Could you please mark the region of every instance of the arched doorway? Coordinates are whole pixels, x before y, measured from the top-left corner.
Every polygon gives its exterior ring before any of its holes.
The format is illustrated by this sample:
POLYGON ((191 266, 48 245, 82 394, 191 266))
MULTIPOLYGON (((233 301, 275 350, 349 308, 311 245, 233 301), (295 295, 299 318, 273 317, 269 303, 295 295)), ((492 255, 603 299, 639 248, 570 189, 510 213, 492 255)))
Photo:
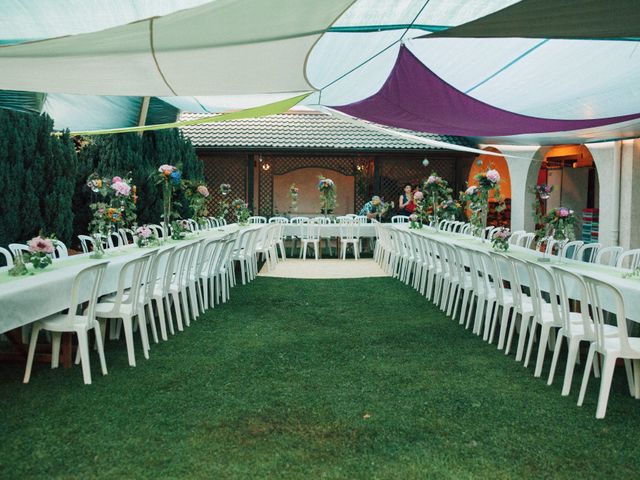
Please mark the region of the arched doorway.
MULTIPOLYGON (((542 205, 543 211, 562 206, 574 210, 577 218, 576 238, 589 242, 598 241, 598 225, 599 185, 596 165, 590 151, 583 145, 560 145, 549 148, 539 149, 539 160, 531 163, 527 177, 527 189, 535 185, 546 184, 553 186, 554 190, 549 199, 542 205)), ((531 228, 535 228, 531 219, 531 228)), ((533 194, 530 201, 534 201, 533 194)), ((528 214, 532 218, 532 211, 528 214)))
MULTIPOLYGON (((502 156, 497 156, 484 154, 477 156, 469 171, 468 180, 469 185, 477 183, 474 178, 476 174, 483 172, 489 169, 494 169, 498 171, 501 177, 500 188, 500 193, 506 207, 504 211, 500 212, 496 212, 495 207, 496 201, 492 191, 490 199, 490 206, 487 225, 492 225, 510 227, 511 219, 511 182, 509 168, 506 159, 502 156)), ((486 147, 482 149, 488 152, 501 154, 500 150, 494 147, 486 147)))

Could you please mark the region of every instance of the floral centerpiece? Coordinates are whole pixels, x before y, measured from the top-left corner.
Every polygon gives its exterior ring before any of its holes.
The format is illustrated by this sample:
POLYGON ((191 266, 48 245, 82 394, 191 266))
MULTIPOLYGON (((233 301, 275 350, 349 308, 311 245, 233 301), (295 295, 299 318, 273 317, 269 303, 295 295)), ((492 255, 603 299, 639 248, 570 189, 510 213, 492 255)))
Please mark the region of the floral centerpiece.
POLYGON ((492 246, 494 250, 506 252, 509 248, 509 240, 511 236, 511 233, 509 229, 504 227, 501 227, 494 232, 492 240, 492 246))
POLYGON ((319 178, 319 182, 317 187, 320 193, 320 205, 322 214, 327 214, 332 213, 334 209, 337 205, 337 197, 335 183, 330 179, 321 175, 317 178, 319 178))
POLYGON ((565 207, 559 207, 551 210, 545 215, 543 219, 546 237, 552 237, 556 240, 561 241, 567 240, 571 241, 575 239, 575 231, 576 217, 574 211, 565 207))
POLYGON ((33 238, 27 242, 28 247, 28 251, 25 255, 28 261, 37 269, 43 269, 52 263, 52 256, 55 251, 55 245, 56 241, 45 237, 41 235, 33 238))
MULTIPOLYGON (((433 172, 423 184, 423 190, 432 208, 432 219, 437 230, 439 221, 438 216, 439 210, 438 208, 442 201, 443 201, 450 197, 451 190, 448 186, 448 183, 435 172, 433 172)), ((414 202, 415 200, 415 193, 414 195, 414 202)))
POLYGON ((537 228, 536 232, 539 237, 544 236, 545 232, 543 206, 544 204, 549 198, 554 189, 553 185, 543 184, 533 186, 529 190, 535 197, 532 205, 532 209, 534 220, 534 224, 537 228))
POLYGON ((195 219, 200 226, 207 226, 206 218, 208 215, 207 198, 211 195, 206 185, 201 182, 184 181, 183 183, 185 187, 184 193, 189 203, 189 208, 193 219, 195 219))
POLYGON ((181 219, 176 219, 171 224, 171 238, 174 240, 181 240, 185 238, 187 233, 191 231, 187 220, 181 219))
POLYGON ((439 205, 439 210, 444 217, 449 219, 453 219, 457 218, 461 210, 461 204, 459 201, 451 199, 447 199, 439 205))
POLYGON ((145 247, 157 244, 158 243, 158 239, 153 230, 146 225, 137 228, 135 232, 135 237, 136 243, 138 247, 145 247))
POLYGON ((489 207, 489 200, 492 190, 494 198, 498 203, 496 211, 503 211, 505 207, 500 194, 500 184, 501 180, 499 172, 494 169, 490 169, 484 172, 481 172, 475 175, 476 185, 469 186, 461 198, 467 202, 472 213, 470 221, 474 228, 476 234, 482 238, 483 242, 485 241, 483 233, 487 225, 487 218, 489 207))
POLYGON ((158 169, 158 178, 157 183, 162 185, 163 195, 163 202, 164 238, 168 238, 168 227, 171 223, 173 195, 176 188, 180 186, 182 178, 181 171, 175 166, 167 164, 163 164, 158 169))
POLYGON ((232 211, 236 217, 238 225, 248 225, 248 220, 250 216, 250 212, 246 203, 241 199, 235 199, 231 204, 232 211))
POLYGON ((420 215, 416 213, 412 213, 409 217, 410 224, 409 227, 411 229, 420 229, 423 227, 423 223, 421 217, 420 219, 420 215))
POLYGON ((219 186, 219 191, 222 198, 218 204, 218 210, 217 214, 218 218, 222 219, 226 217, 229 211, 229 204, 227 199, 231 191, 231 185, 227 183, 221 183, 219 186))
POLYGON ((297 187, 295 183, 292 183, 289 188, 289 196, 291 203, 291 207, 292 211, 297 211, 297 204, 299 193, 299 187, 297 187))
POLYGON ((377 212, 378 220, 378 221, 382 221, 384 219, 388 217, 395 207, 395 205, 393 201, 389 202, 384 202, 384 199, 381 199, 381 209, 380 207, 378 214, 377 212))

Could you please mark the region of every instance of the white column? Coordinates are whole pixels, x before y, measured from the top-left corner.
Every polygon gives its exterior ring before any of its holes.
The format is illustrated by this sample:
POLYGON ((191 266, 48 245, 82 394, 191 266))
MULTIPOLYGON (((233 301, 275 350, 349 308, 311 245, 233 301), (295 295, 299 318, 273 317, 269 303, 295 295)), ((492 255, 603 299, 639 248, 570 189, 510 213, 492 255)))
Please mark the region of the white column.
POLYGON ((621 162, 619 214, 619 244, 627 249, 640 248, 640 139, 622 141, 621 162))
POLYGON ((591 144, 586 144, 593 157, 598 176, 599 197, 598 207, 600 212, 599 219, 599 242, 605 246, 619 245, 620 201, 620 164, 622 148, 622 142, 616 141, 591 144))

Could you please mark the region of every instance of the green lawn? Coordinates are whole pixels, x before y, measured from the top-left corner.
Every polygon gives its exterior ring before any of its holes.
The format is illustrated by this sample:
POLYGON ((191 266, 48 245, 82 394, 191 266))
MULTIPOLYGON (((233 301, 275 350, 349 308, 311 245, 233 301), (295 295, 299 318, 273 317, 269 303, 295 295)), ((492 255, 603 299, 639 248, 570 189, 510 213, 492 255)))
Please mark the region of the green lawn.
POLYGON ((138 368, 127 367, 124 342, 107 342, 108 377, 101 376, 93 354, 93 386, 83 386, 80 368, 51 370, 45 365, 35 365, 30 385, 21 385, 22 367, 0 364, 0 478, 418 478, 638 478, 640 474, 640 403, 628 395, 622 369, 616 373, 606 420, 594 419, 598 381, 593 381, 583 408, 575 406, 582 368, 578 367, 571 397, 560 397, 561 374, 551 388, 513 360, 446 317, 416 292, 393 279, 299 280, 260 278, 252 284, 233 289, 231 302, 208 312, 185 331, 152 348, 150 360, 144 361, 137 347, 138 368))

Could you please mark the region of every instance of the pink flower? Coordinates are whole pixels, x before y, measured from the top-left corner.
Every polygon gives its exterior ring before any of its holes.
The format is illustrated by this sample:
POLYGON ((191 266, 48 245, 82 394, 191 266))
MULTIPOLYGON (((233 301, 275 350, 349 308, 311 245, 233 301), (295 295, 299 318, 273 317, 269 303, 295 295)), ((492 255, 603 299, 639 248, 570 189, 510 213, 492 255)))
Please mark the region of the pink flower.
POLYGON ((161 165, 158 170, 160 173, 167 174, 167 175, 171 173, 177 169, 174 166, 166 164, 163 165, 161 165))
POLYGON ((129 185, 122 181, 118 182, 116 182, 111 185, 111 188, 116 191, 116 196, 129 196, 131 191, 131 187, 129 185))
POLYGON ((112 180, 112 184, 113 184, 117 183, 122 182, 122 178, 118 176, 114 176, 112 180))
POLYGON ((202 196, 207 197, 209 196, 209 192, 206 186, 202 185, 201 185, 197 187, 198 194, 199 192, 202 196))
POLYGON ((560 207, 558 211, 559 216, 565 218, 563 217, 568 217, 570 213, 569 209, 568 209, 564 207, 560 207))
POLYGON ((427 184, 438 183, 440 182, 441 178, 434 175, 430 175, 432 176, 429 176, 426 182, 427 184))
POLYGON ((55 248, 52 241, 39 236, 34 238, 27 242, 29 247, 29 251, 33 253, 45 253, 49 254, 54 252, 55 248))
POLYGON ((136 231, 137 234, 144 239, 148 239, 152 234, 152 232, 150 228, 146 226, 141 226, 143 227, 139 227, 136 231))
POLYGON ((465 192, 466 195, 473 195, 476 193, 477 187, 478 186, 470 186, 465 192))
POLYGON ((500 175, 498 171, 494 169, 486 171, 486 175, 487 179, 489 179, 491 182, 496 183, 500 181, 500 175))
POLYGON ((413 196, 413 197, 415 201, 419 201, 423 199, 424 197, 423 193, 420 191, 416 191, 413 196))
POLYGON ((413 221, 414 222, 418 220, 418 218, 417 214, 414 213, 409 216, 410 221, 413 221))

